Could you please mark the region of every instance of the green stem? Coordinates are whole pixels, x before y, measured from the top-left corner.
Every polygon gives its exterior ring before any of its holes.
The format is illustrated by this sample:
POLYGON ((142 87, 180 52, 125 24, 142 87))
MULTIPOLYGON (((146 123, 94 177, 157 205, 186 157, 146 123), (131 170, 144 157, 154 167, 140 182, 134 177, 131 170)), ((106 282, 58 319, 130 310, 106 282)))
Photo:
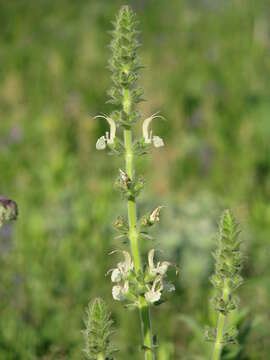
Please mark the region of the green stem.
POLYGON ((101 353, 99 354, 98 355, 97 360, 105 360, 105 358, 103 354, 101 353))
POLYGON ((140 297, 140 314, 141 328, 143 340, 144 349, 145 353, 145 360, 154 360, 155 356, 153 350, 152 337, 151 320, 150 313, 150 309, 144 297, 140 297))
MULTIPOLYGON (((129 231, 129 235, 131 250, 134 262, 135 269, 137 273, 141 270, 141 263, 139 246, 138 242, 137 219, 136 202, 135 198, 128 198, 128 209, 129 231)), ((130 179, 133 180, 135 175, 134 170, 133 160, 132 143, 132 134, 131 129, 124 129, 125 150, 126 148, 125 156, 126 172, 130 179)))
MULTIPOLYGON (((219 312, 218 319, 217 328, 216 339, 213 347, 212 360, 220 360, 223 346, 223 335, 226 317, 223 313, 219 312)), ((227 302, 229 297, 230 291, 229 287, 228 286, 228 280, 225 280, 224 283, 223 296, 224 302, 227 302)))
MULTIPOLYGON (((129 232, 129 237, 132 256, 133 257, 135 270, 137 274, 142 271, 142 267, 140 255, 139 242, 139 236, 137 228, 137 222, 136 199, 134 198, 128 198, 128 210, 129 232)), ((152 350, 152 334, 151 327, 150 310, 148 306, 144 297, 140 297, 140 306, 139 308, 142 333, 143 345, 145 353, 145 360, 154 360, 155 356, 152 350)), ((134 156, 132 148, 132 132, 130 128, 126 128, 124 131, 125 153, 125 158, 126 172, 130 179, 133 180, 135 176, 134 160, 134 156)))
POLYGON ((221 313, 220 312, 218 318, 217 333, 216 338, 213 350, 212 359, 213 360, 219 360, 221 355, 222 349, 222 344, 223 332, 225 321, 225 316, 221 313))

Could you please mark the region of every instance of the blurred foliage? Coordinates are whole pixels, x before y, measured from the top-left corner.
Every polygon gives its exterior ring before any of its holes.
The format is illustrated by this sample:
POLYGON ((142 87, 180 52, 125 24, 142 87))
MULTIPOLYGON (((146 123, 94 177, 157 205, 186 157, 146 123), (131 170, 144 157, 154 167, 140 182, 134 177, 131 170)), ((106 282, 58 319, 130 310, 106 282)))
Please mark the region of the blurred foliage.
MULTIPOLYGON (((111 22, 123 1, 89 0, 15 0, 0 2, 0 57, 1 61, 0 76, 0 188, 2 193, 18 202, 20 213, 17 223, 5 225, 0 234, 0 358, 5 360, 26 359, 82 359, 83 338, 82 334, 84 309, 91 298, 102 295, 109 304, 118 331, 115 337, 116 345, 120 350, 117 359, 140 359, 137 312, 127 313, 111 300, 109 280, 104 275, 114 261, 107 254, 120 245, 114 238, 111 224, 119 210, 125 211, 117 193, 112 190, 112 183, 122 162, 95 151, 95 140, 104 133, 106 124, 93 120, 94 115, 110 110, 105 94, 110 85, 109 72, 106 68, 109 50, 111 22), (131 346, 137 338, 138 348, 131 346)), ((142 62, 146 66, 141 79, 147 101, 140 108, 145 117, 159 110, 168 120, 155 125, 167 144, 163 151, 153 152, 151 159, 138 159, 138 170, 146 175, 147 190, 141 200, 139 211, 152 209, 152 205, 165 205, 161 227, 156 234, 157 241, 181 269, 175 296, 167 303, 153 312, 154 328, 158 336, 159 360, 186 359, 206 359, 210 344, 201 344, 199 328, 208 323, 212 316, 208 309, 212 289, 208 279, 213 269, 212 252, 220 209, 231 207, 242 225, 246 260, 243 275, 246 281, 240 292, 241 306, 250 315, 236 321, 240 328, 240 348, 233 348, 224 355, 224 359, 266 359, 270 352, 270 241, 270 86, 270 3, 266 0, 135 0, 127 1, 137 12, 141 22, 142 62)), ((145 246, 145 252, 152 246, 150 241, 145 246)))

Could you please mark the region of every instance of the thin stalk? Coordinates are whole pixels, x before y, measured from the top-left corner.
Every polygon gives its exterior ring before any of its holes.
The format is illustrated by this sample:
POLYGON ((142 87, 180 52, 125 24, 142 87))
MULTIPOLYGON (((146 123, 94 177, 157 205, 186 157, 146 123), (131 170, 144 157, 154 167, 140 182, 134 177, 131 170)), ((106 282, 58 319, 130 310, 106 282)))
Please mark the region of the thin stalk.
MULTIPOLYGON (((226 317, 223 313, 219 312, 218 319, 217 328, 216 339, 213 347, 212 360, 220 360, 221 355, 223 346, 223 335, 226 318, 226 317)), ((227 302, 229 297, 229 293, 230 293, 228 286, 228 280, 225 280, 224 284, 223 297, 225 302, 227 302)))
MULTIPOLYGON (((134 198, 128 198, 128 212, 129 232, 129 236, 131 252, 133 257, 136 274, 143 270, 142 269, 140 254, 139 243, 139 236, 137 228, 137 222, 136 199, 134 198)), ((155 358, 154 354, 152 350, 152 335, 150 314, 150 310, 144 298, 145 297, 140 297, 140 308, 139 306, 142 335, 143 345, 145 353, 145 360, 154 360, 155 358)), ((134 156, 132 148, 132 130, 129 128, 124 129, 125 155, 125 160, 126 172, 130 179, 133 180, 135 176, 134 160, 134 156)))

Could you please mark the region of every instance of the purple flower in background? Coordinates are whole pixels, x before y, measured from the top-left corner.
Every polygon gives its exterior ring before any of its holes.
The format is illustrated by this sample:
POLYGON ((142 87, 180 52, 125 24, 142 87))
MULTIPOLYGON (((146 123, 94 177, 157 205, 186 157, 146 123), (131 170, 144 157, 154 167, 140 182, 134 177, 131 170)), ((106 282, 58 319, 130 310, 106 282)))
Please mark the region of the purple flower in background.
POLYGON ((16 219, 18 215, 18 208, 16 202, 2 195, 0 195, 0 225, 7 221, 16 220, 16 219))

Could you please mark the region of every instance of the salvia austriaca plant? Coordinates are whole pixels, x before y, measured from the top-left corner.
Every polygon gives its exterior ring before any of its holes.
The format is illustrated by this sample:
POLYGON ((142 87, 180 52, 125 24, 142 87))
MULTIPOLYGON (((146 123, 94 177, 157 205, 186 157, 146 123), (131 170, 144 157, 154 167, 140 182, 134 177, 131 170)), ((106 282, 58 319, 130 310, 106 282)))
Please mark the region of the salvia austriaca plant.
POLYGON ((155 250, 151 249, 148 254, 148 260, 145 266, 140 249, 141 242, 148 237, 148 229, 159 222, 161 206, 151 211, 140 219, 137 219, 137 212, 136 207, 137 199, 144 186, 144 180, 142 176, 137 176, 135 170, 135 157, 148 153, 152 145, 157 148, 164 145, 163 140, 158 136, 154 135, 150 129, 152 120, 160 116, 156 114, 150 116, 142 122, 142 138, 133 140, 133 126, 141 120, 141 115, 136 109, 136 105, 142 101, 143 90, 137 86, 137 82, 141 66, 138 54, 139 43, 138 38, 137 22, 134 12, 127 6, 123 6, 120 11, 114 24, 113 37, 111 44, 112 56, 109 62, 109 67, 111 71, 113 84, 109 92, 109 102, 115 105, 115 110, 109 115, 100 115, 96 117, 107 120, 109 127, 109 131, 97 141, 96 146, 97 150, 109 149, 110 153, 124 156, 125 164, 125 169, 120 169, 115 185, 127 201, 128 214, 127 219, 119 216, 113 225, 119 233, 119 238, 129 238, 130 249, 122 251, 123 260, 117 264, 115 268, 111 270, 112 294, 114 300, 124 302, 129 306, 138 308, 140 316, 142 339, 142 347, 144 351, 146 360, 151 360, 155 358, 150 315, 150 306, 157 305, 163 301, 165 293, 173 291, 174 286, 166 281, 166 274, 170 263, 166 261, 158 262, 154 261, 155 250))
MULTIPOLYGON (((152 146, 158 148, 164 146, 163 140, 149 129, 153 120, 161 116, 156 113, 142 121, 142 137, 138 139, 133 139, 133 128, 141 119, 141 115, 136 109, 136 105, 142 101, 143 90, 137 85, 141 66, 138 54, 139 43, 138 38, 137 22, 134 12, 127 6, 123 6, 120 11, 114 24, 113 37, 111 44, 112 56, 109 62, 109 67, 112 73, 112 87, 109 91, 109 102, 115 105, 115 110, 109 115, 98 115, 97 118, 103 118, 108 122, 109 130, 97 140, 96 146, 97 150, 103 150, 107 148, 111 154, 124 155, 125 168, 120 170, 115 185, 126 200, 128 211, 127 218, 118 216, 114 223, 114 227, 119 234, 118 238, 129 239, 130 249, 119 251, 123 258, 110 272, 113 285, 112 294, 114 300, 125 302, 127 306, 132 306, 138 308, 140 316, 142 339, 145 360, 151 360, 155 359, 154 347, 152 333, 150 311, 151 305, 157 305, 164 301, 165 294, 174 291, 174 285, 167 281, 167 274, 170 263, 166 261, 155 262, 155 249, 149 250, 146 265, 143 260, 140 249, 142 241, 150 237, 148 233, 149 228, 158 223, 160 219, 161 206, 149 212, 140 219, 137 218, 137 199, 144 186, 144 180, 142 176, 137 176, 135 170, 135 157, 148 153, 152 146)), ((215 262, 215 273, 210 280, 215 288, 215 295, 211 302, 219 314, 216 329, 206 329, 206 339, 213 342, 213 351, 212 360, 220 360, 224 345, 236 342, 237 332, 235 328, 230 328, 226 321, 230 312, 237 308, 238 301, 234 291, 243 283, 240 273, 242 266, 242 255, 240 251, 239 228, 230 211, 226 210, 221 218, 218 239, 218 247, 214 254, 215 262)))
POLYGON ((110 340, 113 333, 113 322, 111 319, 111 315, 107 308, 105 302, 100 298, 95 298, 88 306, 86 312, 87 316, 85 320, 85 326, 86 328, 83 332, 85 340, 85 347, 84 352, 88 360, 112 360, 112 354, 117 350, 112 347, 110 340))
POLYGON ((237 335, 237 328, 226 326, 226 320, 231 312, 238 308, 238 299, 235 293, 238 287, 242 284, 243 280, 240 273, 242 267, 243 257, 240 248, 241 241, 239 239, 239 227, 232 214, 229 210, 226 210, 221 217, 217 239, 217 248, 214 253, 215 265, 215 272, 211 279, 211 281, 215 289, 215 294, 212 300, 213 305, 218 313, 217 325, 215 329, 206 329, 206 340, 213 342, 213 347, 212 360, 218 360, 221 358, 222 350, 225 345, 235 343, 237 335))

